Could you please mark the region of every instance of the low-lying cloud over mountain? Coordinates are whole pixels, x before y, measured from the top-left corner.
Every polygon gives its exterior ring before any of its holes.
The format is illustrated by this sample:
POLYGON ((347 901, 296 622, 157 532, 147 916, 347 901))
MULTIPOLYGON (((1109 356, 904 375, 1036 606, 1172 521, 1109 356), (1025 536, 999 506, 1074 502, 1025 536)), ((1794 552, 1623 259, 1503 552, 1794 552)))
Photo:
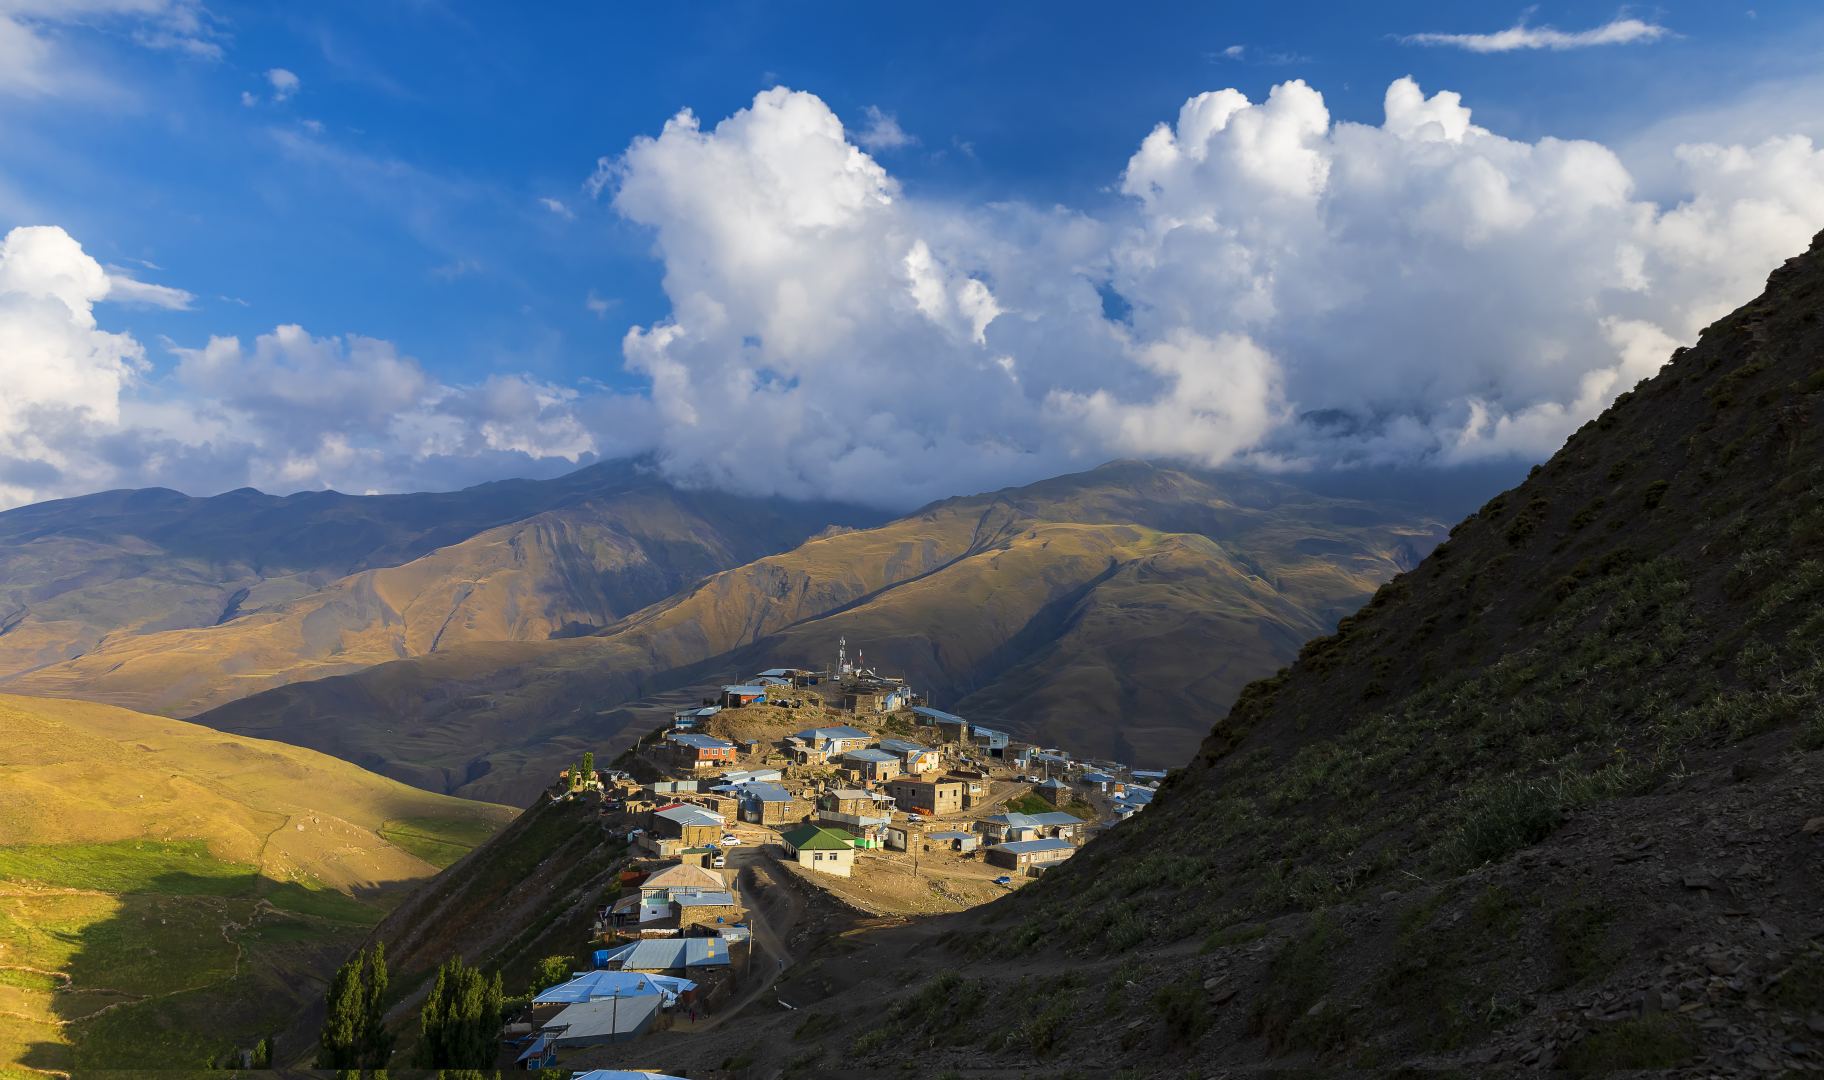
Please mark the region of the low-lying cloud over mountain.
POLYGON ((671 313, 626 335, 622 363, 647 386, 631 394, 505 375, 468 387, 444 383, 389 343, 282 326, 250 344, 229 338, 171 350, 176 362, 154 374, 142 343, 102 329, 94 306, 112 297, 105 270, 59 229, 13 231, 0 255, 0 505, 117 484, 395 490, 558 468, 593 458, 651 450, 676 479, 748 491, 815 494, 895 505, 1033 479, 1118 456, 1176 457, 1207 467, 1241 460, 1273 468, 1542 456, 1703 326, 1753 293, 1762 272, 1824 224, 1824 152, 1802 136, 1677 148, 1670 201, 1644 200, 1618 154, 1592 141, 1512 140, 1475 125, 1460 98, 1401 79, 1389 86, 1381 125, 1333 121, 1318 90, 1291 80, 1257 103, 1233 89, 1199 95, 1143 139, 1117 178, 1119 197, 1093 211, 1015 203, 960 205, 904 188, 818 96, 777 87, 708 130, 687 110, 603 163, 586 186, 653 235, 671 313))

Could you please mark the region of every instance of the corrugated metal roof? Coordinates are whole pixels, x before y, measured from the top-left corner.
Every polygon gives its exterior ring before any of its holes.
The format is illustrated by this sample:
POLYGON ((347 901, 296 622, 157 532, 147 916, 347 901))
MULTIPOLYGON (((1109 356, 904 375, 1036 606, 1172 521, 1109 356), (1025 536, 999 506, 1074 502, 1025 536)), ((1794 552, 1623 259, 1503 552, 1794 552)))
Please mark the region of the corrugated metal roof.
POLYGON ((1079 825, 1083 824, 1083 820, 1069 813, 1062 811, 1053 811, 1031 816, 1033 821, 1039 825, 1049 827, 1079 825))
POLYGON ((729 966, 728 944, 717 938, 656 938, 637 941, 622 962, 623 970, 675 970, 696 967, 729 966))
POLYGON ((698 825, 721 826, 726 824, 722 816, 694 806, 677 806, 655 812, 655 816, 683 825, 698 825))
POLYGON ((879 741, 878 746, 881 750, 898 754, 911 753, 931 749, 921 743, 895 738, 887 738, 879 741))
POLYGON ((1036 816, 1015 812, 1011 812, 987 817, 984 822, 995 823, 1014 828, 1038 828, 1040 823, 1036 816))
POLYGON ((789 791, 776 784, 756 781, 743 784, 740 788, 741 796, 763 802, 790 802, 793 797, 789 791))
POLYGON ((844 760, 851 760, 884 763, 896 762, 898 759, 896 755, 877 749, 872 748, 847 752, 843 756, 844 760))
POLYGON ((677 744, 697 749, 733 749, 734 743, 712 736, 694 733, 678 733, 667 736, 670 740, 677 744))
POLYGON ((1051 838, 1022 841, 1017 841, 995 845, 988 850, 999 851, 1017 855, 1060 850, 1072 850, 1072 845, 1068 842, 1060 839, 1051 838))
POLYGON ((534 1003, 544 1004, 559 1003, 570 1004, 616 996, 627 997, 685 992, 695 988, 696 984, 685 980, 617 970, 597 970, 581 974, 567 982, 546 989, 533 998, 534 1003))
POLYGON ((725 892, 718 892, 706 891, 673 896, 671 901, 683 907, 708 906, 718 906, 722 907, 735 906, 735 901, 731 893, 725 892))
POLYGON ((765 687, 758 685, 744 684, 742 685, 727 685, 722 687, 722 693, 740 696, 765 696, 765 687))
POLYGON ((937 722, 946 723, 962 724, 967 725, 968 721, 958 715, 925 706, 915 706, 912 710, 915 714, 937 722))
POLYGON ((808 729, 796 733, 791 737, 810 742, 819 742, 835 740, 866 739, 873 738, 870 733, 849 725, 842 725, 833 727, 808 729))
POLYGON ((659 994, 584 1002, 571 1005, 545 1023, 544 1030, 553 1032, 559 1046, 587 1045, 589 1040, 608 1040, 615 1036, 629 1036, 642 1032, 651 1024, 661 1005, 659 994))

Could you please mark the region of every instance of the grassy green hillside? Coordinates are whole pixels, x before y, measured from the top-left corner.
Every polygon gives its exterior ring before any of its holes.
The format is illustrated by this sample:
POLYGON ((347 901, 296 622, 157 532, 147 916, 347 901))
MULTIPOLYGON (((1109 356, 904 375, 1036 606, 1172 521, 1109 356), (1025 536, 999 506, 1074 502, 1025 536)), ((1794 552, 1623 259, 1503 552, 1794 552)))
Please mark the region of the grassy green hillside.
POLYGON ((279 498, 248 490, 197 500, 166 491, 115 492, 0 512, 0 676, 14 692, 85 698, 168 715, 187 715, 258 690, 472 641, 535 640, 597 629, 714 571, 793 546, 830 525, 874 524, 881 515, 845 506, 681 491, 655 479, 640 463, 613 461, 550 481, 509 481, 448 493, 374 497, 315 492, 279 498))
POLYGON ((414 886, 512 820, 511 809, 427 794, 308 750, 222 734, 196 725, 85 702, 0 696, 0 1074, 198 1067, 282 1029, 320 998, 326 975, 414 886))
POLYGON ((1824 238, 1772 275, 1766 294, 1721 321, 1574 436, 1524 483, 1488 502, 1417 568, 1397 578, 1275 676, 1252 684, 1148 809, 1012 897, 934 927, 878 935, 846 961, 891 974, 837 987, 806 978, 780 988, 813 1036, 773 1053, 760 1020, 726 1032, 723 1046, 760 1046, 776 1066, 787 1056, 864 1072, 899 1067, 905 1046, 928 1047, 919 1067, 1162 1071, 1160 1062, 1194 1060, 1205 1070, 1483 1075, 1549 1070, 1571 1075, 1815 1075, 1824 1067, 1824 656, 1824 238))
POLYGON ((256 695, 198 717, 210 726, 311 746, 429 789, 521 803, 546 782, 557 765, 587 746, 611 749, 652 725, 616 707, 648 693, 774 663, 826 663, 842 634, 873 663, 906 673, 941 705, 967 700, 1032 737, 1069 739, 1083 751, 1130 752, 1160 764, 1183 759, 1246 678, 1265 673, 1430 546, 1443 527, 1414 511, 1322 496, 1272 481, 1123 462, 1025 488, 943 502, 884 526, 827 536, 706 579, 589 637, 561 641, 478 644, 256 695), (1121 664, 1110 679, 1091 669, 1121 664))

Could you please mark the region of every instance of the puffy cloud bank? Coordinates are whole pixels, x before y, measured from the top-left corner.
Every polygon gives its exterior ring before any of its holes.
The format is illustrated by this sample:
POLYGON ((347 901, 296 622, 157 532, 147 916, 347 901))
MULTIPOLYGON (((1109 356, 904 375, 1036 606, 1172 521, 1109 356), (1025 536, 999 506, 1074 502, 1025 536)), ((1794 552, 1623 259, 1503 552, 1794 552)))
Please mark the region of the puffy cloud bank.
POLYGON ((644 406, 613 397, 584 398, 578 392, 516 376, 499 376, 474 386, 445 385, 387 342, 359 337, 315 338, 298 326, 281 326, 249 343, 220 336, 195 349, 175 348, 176 362, 167 378, 152 379, 144 348, 131 337, 98 328, 96 306, 106 301, 140 302, 147 285, 109 274, 60 227, 14 228, 0 243, 0 506, 118 486, 163 484, 210 492, 249 483, 286 492, 330 484, 353 491, 446 487, 540 468, 549 472, 604 449, 626 451, 645 445, 644 406), (618 431, 631 441, 618 444, 591 432, 618 431))
POLYGON ((1677 152, 1686 198, 1668 207, 1640 200, 1618 155, 1591 141, 1513 141, 1475 125, 1459 97, 1402 79, 1389 86, 1381 125, 1334 122, 1317 90, 1292 80, 1255 103, 1234 89, 1198 95, 1143 140, 1119 178, 1123 204, 1098 214, 1021 206, 959 207, 907 194, 816 96, 776 88, 708 131, 687 111, 619 157, 605 182, 620 213, 653 229, 673 310, 666 320, 628 333, 626 365, 650 379, 664 459, 678 474, 737 488, 905 501, 1024 480, 1120 455, 1169 456, 1211 466, 1240 460, 1275 468, 1543 455, 1717 316, 1754 294, 1767 272, 1824 225, 1824 153, 1796 136, 1752 146, 1687 145, 1677 152))
POLYGON ((1755 294, 1767 272, 1824 226, 1824 152, 1797 135, 1746 146, 1692 143, 1676 150, 1678 199, 1646 201, 1616 153, 1591 141, 1515 141, 1477 126, 1459 96, 1400 80, 1390 85, 1379 125, 1334 121, 1316 89, 1292 80, 1256 103, 1233 89, 1197 95, 1137 144, 1108 206, 1091 211, 1017 204, 961 205, 908 192, 817 96, 776 88, 708 129, 686 110, 601 165, 586 187, 652 233, 671 312, 626 334, 622 361, 644 392, 620 395, 505 377, 477 386, 448 386, 384 341, 313 336, 297 326, 177 351, 172 372, 151 378, 139 343, 97 326, 96 303, 147 298, 145 285, 110 276, 58 229, 15 230, 0 253, 0 503, 125 483, 364 490, 438 486, 646 450, 677 480, 740 490, 847 498, 900 507, 1137 455, 1282 469, 1543 456, 1707 323, 1755 294))

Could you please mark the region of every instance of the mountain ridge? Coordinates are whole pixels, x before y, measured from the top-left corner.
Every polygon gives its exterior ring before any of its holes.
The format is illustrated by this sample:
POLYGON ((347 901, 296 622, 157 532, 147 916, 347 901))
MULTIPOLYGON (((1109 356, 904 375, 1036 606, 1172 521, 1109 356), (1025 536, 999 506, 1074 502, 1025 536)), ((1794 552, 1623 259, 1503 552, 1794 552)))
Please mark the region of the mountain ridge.
MULTIPOLYGON (((198 718, 228 730, 299 740, 433 790, 477 792, 520 802, 549 778, 509 740, 533 717, 541 761, 644 731, 616 708, 641 696, 783 663, 817 664, 833 656, 839 635, 883 665, 899 667, 936 700, 974 689, 969 672, 1061 598, 1150 551, 1198 567, 1199 584, 1181 597, 1163 588, 1156 595, 1167 605, 1251 590, 1271 599, 1260 613, 1299 624, 1299 632, 1260 643, 1234 619, 1220 625, 1226 643, 1249 654, 1222 691, 1238 690, 1244 675, 1264 670, 1395 571, 1412 545, 1427 547, 1443 527, 1418 512, 1311 495, 1276 480, 1120 463, 1023 488, 943 501, 883 526, 815 538, 792 550, 719 572, 588 637, 516 645, 478 644, 243 698, 198 718), (382 739, 374 716, 400 720, 408 734, 382 739), (1257 569, 1271 563, 1276 582, 1241 568, 1236 551, 1257 569), (1321 540, 1313 554, 1297 551, 1298 540, 1321 540)), ((1189 754, 1191 729, 1182 723, 1147 736, 1149 754, 1189 754)), ((1200 642, 1186 641, 1165 667, 1197 664, 1200 642)), ((1077 725, 1084 737, 1121 722, 1118 713, 1077 725)), ((1129 574, 1128 604, 1144 605, 1147 590, 1132 588, 1129 574)))
POLYGON ((0 683, 18 692, 87 697, 154 711, 188 716, 241 695, 304 677, 350 670, 436 648, 448 640, 537 639, 585 631, 656 600, 704 574, 794 545, 817 531, 878 521, 881 514, 836 504, 750 498, 676 489, 630 461, 590 467, 554 481, 506 482, 420 496, 179 497, 182 513, 204 517, 202 526, 180 514, 175 524, 136 516, 139 495, 101 498, 97 522, 79 514, 92 503, 70 500, 79 517, 50 531, 42 519, 66 516, 72 506, 0 515, 0 569, 8 571, 0 602, 13 608, 0 623, 0 683), (242 503, 253 503, 253 515, 279 517, 232 543, 211 536, 242 503), (264 577, 248 556, 261 538, 282 527, 303 535, 262 564, 277 575, 264 577), (351 515, 364 534, 318 551, 309 537, 351 515), (227 564, 199 556, 198 544, 231 551, 245 548, 227 564), (512 496, 504 505, 487 501, 488 494, 503 489, 512 496))

